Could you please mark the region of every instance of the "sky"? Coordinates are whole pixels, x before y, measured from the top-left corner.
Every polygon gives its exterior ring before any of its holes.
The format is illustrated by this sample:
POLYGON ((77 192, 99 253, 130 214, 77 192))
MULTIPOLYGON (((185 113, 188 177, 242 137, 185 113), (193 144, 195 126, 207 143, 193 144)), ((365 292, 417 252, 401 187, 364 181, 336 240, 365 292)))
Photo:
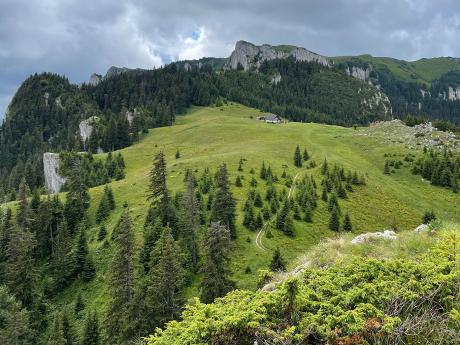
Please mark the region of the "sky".
POLYGON ((15 91, 30 74, 48 71, 66 75, 74 83, 86 82, 92 73, 104 74, 111 65, 133 68, 148 68, 157 67, 178 59, 192 59, 208 56, 224 57, 230 55, 236 41, 244 40, 259 44, 294 44, 327 56, 368 54, 412 60, 424 57, 447 56, 460 57, 460 2, 456 0, 297 0, 224 0, 63 0, 0 0, 0 119, 4 113, 15 91))

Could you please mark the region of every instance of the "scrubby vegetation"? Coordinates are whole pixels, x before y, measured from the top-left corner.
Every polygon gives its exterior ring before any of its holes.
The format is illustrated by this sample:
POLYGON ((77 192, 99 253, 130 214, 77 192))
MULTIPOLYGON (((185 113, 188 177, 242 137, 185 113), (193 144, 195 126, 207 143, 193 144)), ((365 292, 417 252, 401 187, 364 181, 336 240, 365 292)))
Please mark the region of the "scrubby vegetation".
MULTIPOLYGON (((431 235, 418 234, 412 236, 424 236, 419 239, 411 238, 412 244, 399 243, 406 246, 395 253, 388 251, 393 257, 384 259, 374 252, 375 258, 352 255, 346 260, 341 259, 326 268, 308 268, 297 277, 289 277, 272 292, 262 292, 236 291, 210 305, 203 304, 198 301, 186 308, 182 321, 169 323, 165 330, 160 330, 147 341, 149 345, 170 344, 252 344, 258 342, 295 344, 314 343, 348 344, 365 343, 378 344, 387 343, 430 344, 442 338, 447 345, 460 341, 458 330, 460 325, 458 297, 458 283, 460 272, 458 267, 460 238, 456 229, 443 230, 431 235), (415 245, 419 251, 414 250, 411 245, 415 245), (408 253, 417 255, 409 258, 408 253), (404 254, 404 260, 397 257, 404 254)), ((370 253, 367 246, 360 253, 370 253)), ((383 243, 382 248, 388 248, 389 243, 383 243)), ((334 253, 329 250, 323 257, 334 253)))

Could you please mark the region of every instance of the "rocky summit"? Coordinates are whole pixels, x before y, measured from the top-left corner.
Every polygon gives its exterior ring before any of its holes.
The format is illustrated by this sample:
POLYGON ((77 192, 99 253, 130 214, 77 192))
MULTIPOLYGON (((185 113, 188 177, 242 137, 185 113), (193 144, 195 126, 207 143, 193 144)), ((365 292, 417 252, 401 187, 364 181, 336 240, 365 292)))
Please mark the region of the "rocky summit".
POLYGON ((328 67, 330 63, 326 57, 310 51, 304 48, 287 45, 273 46, 266 44, 258 46, 245 41, 238 41, 233 52, 232 53, 226 66, 227 68, 236 69, 240 66, 245 70, 252 68, 258 68, 265 61, 277 59, 282 59, 292 57, 297 61, 315 62, 328 67))

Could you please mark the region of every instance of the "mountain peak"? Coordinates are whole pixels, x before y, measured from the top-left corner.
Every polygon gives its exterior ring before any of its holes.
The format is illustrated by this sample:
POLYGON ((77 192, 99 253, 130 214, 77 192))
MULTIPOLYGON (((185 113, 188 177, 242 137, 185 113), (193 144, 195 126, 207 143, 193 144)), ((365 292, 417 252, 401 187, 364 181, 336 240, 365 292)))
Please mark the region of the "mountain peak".
POLYGON ((326 57, 310 51, 304 48, 291 45, 282 45, 274 46, 267 44, 258 45, 242 40, 236 42, 235 48, 230 57, 226 68, 236 69, 241 65, 245 71, 251 68, 258 68, 265 61, 276 59, 282 59, 290 57, 294 57, 298 61, 316 62, 323 65, 328 66, 330 65, 329 61, 326 57))

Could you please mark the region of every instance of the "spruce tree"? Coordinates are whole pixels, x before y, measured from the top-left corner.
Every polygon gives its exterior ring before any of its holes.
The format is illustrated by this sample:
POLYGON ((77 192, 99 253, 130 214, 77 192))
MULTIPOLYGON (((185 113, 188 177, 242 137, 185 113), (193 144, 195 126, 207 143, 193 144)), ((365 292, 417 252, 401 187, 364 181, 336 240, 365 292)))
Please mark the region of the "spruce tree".
POLYGON ((135 280, 134 273, 134 238, 132 230, 132 223, 130 218, 128 209, 125 209, 122 215, 117 236, 115 239, 115 253, 112 260, 109 279, 110 283, 110 300, 105 321, 105 327, 107 335, 110 339, 118 340, 119 342, 126 341, 133 335, 129 333, 129 326, 132 322, 131 318, 132 304, 134 293, 135 280))
POLYGON ((66 202, 64 210, 64 214, 66 219, 69 230, 72 234, 76 231, 79 222, 83 220, 85 214, 85 210, 89 207, 90 198, 88 192, 88 188, 83 179, 83 169, 82 169, 80 160, 78 157, 73 160, 67 183, 69 187, 69 192, 67 193, 66 202))
POLYGON ((150 200, 152 209, 154 210, 155 214, 161 218, 164 226, 168 223, 169 219, 169 193, 167 188, 166 179, 167 174, 165 157, 163 151, 160 151, 154 158, 153 166, 150 172, 149 177, 149 195, 148 199, 150 200))
POLYGON ((290 214, 289 213, 285 219, 284 226, 282 230, 286 235, 293 237, 295 234, 295 232, 293 220, 290 214))
POLYGON ((108 201, 110 208, 110 210, 114 210, 116 206, 116 204, 113 192, 111 188, 107 184, 104 188, 104 194, 108 195, 107 196, 108 201))
POLYGON ((347 213, 344 218, 343 225, 343 229, 348 232, 352 231, 352 225, 350 217, 348 213, 347 213))
POLYGON ((306 148, 305 148, 303 152, 303 157, 302 155, 303 161, 308 161, 310 157, 308 152, 306 148))
POLYGON ((92 312, 91 314, 87 316, 85 323, 83 337, 81 344, 82 345, 100 345, 101 343, 98 318, 96 312, 92 312))
POLYGON ((279 271, 283 272, 287 269, 286 268, 284 260, 281 255, 280 249, 281 248, 277 247, 273 254, 272 259, 270 265, 270 270, 274 272, 279 272, 279 271))
POLYGON ((77 339, 73 322, 73 320, 69 315, 67 311, 68 310, 64 310, 62 314, 62 329, 64 338, 66 341, 65 345, 77 345, 77 339))
POLYGON ((263 205, 262 197, 261 196, 259 192, 258 191, 255 195, 254 200, 254 206, 258 208, 261 208, 263 205))
POLYGON ((325 185, 322 191, 322 194, 321 199, 325 202, 329 201, 328 200, 328 192, 326 187, 325 185))
POLYGON ((186 251, 189 255, 191 262, 192 269, 196 269, 198 261, 198 251, 197 236, 196 234, 198 230, 200 222, 200 212, 197 198, 195 190, 195 182, 192 174, 189 174, 185 183, 185 192, 182 201, 179 224, 181 240, 186 251))
POLYGON ((163 228, 161 219, 157 219, 153 224, 147 224, 144 228, 144 242, 143 247, 140 254, 140 262, 143 267, 145 272, 149 272, 150 256, 152 251, 155 245, 161 234, 163 228))
POLYGON ((329 212, 333 212, 332 211, 335 207, 336 209, 340 215, 340 208, 336 192, 332 193, 329 199, 328 208, 329 212))
POLYGON ((184 274, 180 260, 180 250, 173 237, 169 228, 164 228, 159 239, 156 244, 151 256, 150 268, 147 278, 148 285, 147 290, 147 304, 153 312, 158 325, 162 325, 165 323, 178 317, 183 304, 183 300, 181 294, 181 290, 183 283, 184 274))
POLYGON ((75 301, 74 307, 74 311, 77 316, 78 316, 81 311, 84 310, 85 306, 81 292, 79 292, 75 301))
POLYGON ((326 174, 329 170, 329 168, 328 163, 326 158, 325 158, 321 167, 321 173, 322 175, 326 175, 326 174))
POLYGON ((335 231, 339 231, 340 229, 340 222, 339 213, 337 209, 338 208, 334 206, 332 210, 330 218, 329 225, 330 230, 335 231))
POLYGON ((230 279, 229 259, 230 245, 230 234, 228 229, 224 226, 217 223, 211 223, 211 224, 207 231, 204 242, 205 259, 202 270, 203 274, 203 279, 201 285, 201 301, 205 303, 209 303, 213 302, 215 298, 224 296, 227 293, 234 288, 234 284, 230 279))
POLYGON ((30 309, 36 300, 36 287, 37 277, 35 269, 34 252, 36 243, 33 234, 27 230, 24 230, 17 225, 13 224, 10 232, 6 250, 6 261, 4 265, 4 281, 9 290, 15 293, 17 299, 21 302, 23 306, 30 309))
POLYGON ((13 295, 8 290, 4 285, 0 285, 0 305, 1 309, 0 338, 0 344, 10 345, 28 345, 36 343, 33 337, 34 333, 30 324, 29 318, 29 313, 13 295))
POLYGON ((300 150, 299 145, 297 145, 295 150, 294 157, 294 165, 297 167, 302 167, 302 158, 300 150))
POLYGON ((242 181, 240 176, 238 175, 236 178, 235 182, 235 186, 238 187, 242 187, 242 181))
POLYGON ((390 170, 389 163, 386 159, 384 167, 384 174, 390 175, 388 174, 390 174, 390 170))
POLYGON ((288 201, 285 201, 283 204, 282 208, 281 208, 276 217, 276 228, 284 232, 286 220, 288 218, 289 214, 289 205, 288 201))
POLYGON ((106 193, 104 193, 101 198, 98 208, 96 212, 96 222, 99 223, 107 219, 110 213, 111 209, 110 203, 108 199, 108 197, 106 193))
POLYGON ((107 234, 107 229, 105 225, 101 225, 99 229, 98 236, 98 241, 100 241, 104 240, 107 234))
POLYGON ((265 162, 263 160, 260 172, 260 178, 265 180, 266 178, 267 180, 267 170, 265 166, 265 162))
POLYGON ((229 187, 228 176, 227 168, 225 164, 220 166, 219 171, 216 178, 217 179, 216 184, 218 189, 217 189, 214 200, 211 213, 211 221, 215 222, 219 222, 228 228, 230 232, 231 238, 236 238, 235 219, 235 201, 229 187))
POLYGON ((66 340, 64 336, 62 325, 62 322, 60 314, 56 313, 54 317, 53 323, 50 336, 47 343, 49 345, 66 345, 66 340))
POLYGON ((72 272, 74 268, 74 259, 72 256, 72 239, 69 232, 64 220, 60 225, 58 229, 55 241, 54 249, 54 253, 52 257, 51 263, 52 275, 54 282, 54 288, 58 290, 68 285, 70 281, 70 277, 72 272))
POLYGON ((17 215, 17 223, 20 228, 26 230, 31 230, 33 218, 33 214, 27 199, 30 193, 30 190, 24 178, 21 181, 18 195, 19 203, 17 215))
POLYGON ((89 254, 88 243, 87 245, 85 226, 81 225, 79 235, 77 241, 74 258, 74 276, 80 278, 85 281, 89 281, 94 277, 95 273, 94 265, 91 258, 89 254))

